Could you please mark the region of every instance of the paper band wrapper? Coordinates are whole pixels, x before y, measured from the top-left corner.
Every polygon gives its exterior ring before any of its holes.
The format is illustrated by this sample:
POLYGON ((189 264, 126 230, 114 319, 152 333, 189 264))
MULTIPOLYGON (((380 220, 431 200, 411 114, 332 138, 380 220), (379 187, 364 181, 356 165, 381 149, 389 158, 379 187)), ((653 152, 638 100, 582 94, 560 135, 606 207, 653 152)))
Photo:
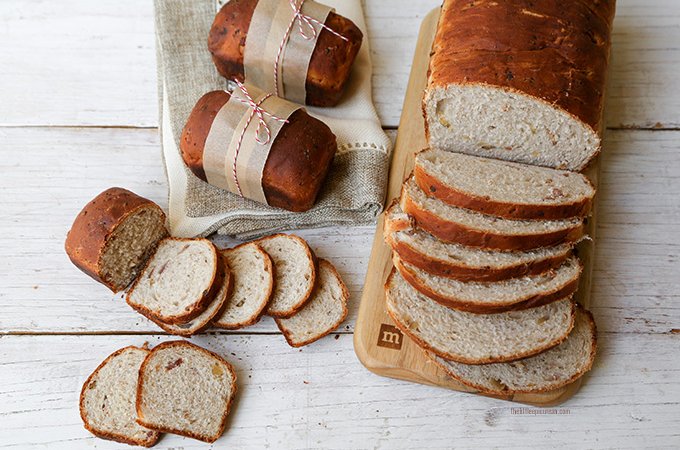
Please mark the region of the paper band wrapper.
MULTIPOLYGON (((259 120, 244 92, 236 88, 232 93, 232 98, 220 109, 215 117, 205 142, 203 154, 203 166, 208 183, 242 196, 268 205, 262 185, 262 175, 271 147, 284 123, 263 114, 263 119, 270 132, 270 138, 266 144, 257 143, 257 132, 259 120), (245 127, 243 138, 240 137, 245 127), (236 165, 234 172, 234 161, 236 165), (239 149, 239 139, 241 144, 239 149)), ((292 113, 300 108, 299 106, 270 94, 258 107, 272 115, 282 119, 288 119, 292 113)), ((246 89, 255 104, 259 103, 268 94, 255 86, 246 85, 246 89)), ((260 141, 266 135, 261 124, 260 141)))
MULTIPOLYGON (((289 0, 259 0, 253 14, 246 38, 244 54, 244 70, 246 83, 255 85, 269 92, 277 92, 275 83, 278 83, 278 96, 302 104, 306 102, 306 79, 310 60, 323 26, 311 21, 301 24, 299 18, 295 18, 295 12, 289 0), (276 76, 274 71, 279 50, 283 45, 282 54, 279 59, 276 76), (287 41, 283 42, 284 36, 294 19, 287 41), (306 39, 305 36, 312 37, 311 25, 315 31, 313 39, 306 39), (300 25, 304 31, 304 36, 299 30, 300 25)), ((324 24, 332 8, 322 5, 311 0, 305 0, 300 12, 324 24)))

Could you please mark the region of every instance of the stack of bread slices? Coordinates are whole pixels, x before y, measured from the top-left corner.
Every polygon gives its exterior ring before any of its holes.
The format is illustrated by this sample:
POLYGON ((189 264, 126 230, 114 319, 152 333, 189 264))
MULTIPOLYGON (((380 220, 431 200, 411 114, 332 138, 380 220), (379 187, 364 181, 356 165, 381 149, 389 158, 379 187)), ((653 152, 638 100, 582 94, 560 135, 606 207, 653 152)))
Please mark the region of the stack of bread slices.
POLYGON ((596 346, 596 330, 592 315, 573 300, 583 267, 573 248, 585 235, 585 224, 596 190, 584 174, 427 148, 416 154, 413 174, 404 181, 400 198, 395 200, 385 213, 383 237, 392 250, 394 267, 385 285, 387 311, 401 330, 427 352, 428 356, 449 375, 467 385, 487 393, 508 394, 542 392, 560 387, 578 378, 591 367, 596 346))

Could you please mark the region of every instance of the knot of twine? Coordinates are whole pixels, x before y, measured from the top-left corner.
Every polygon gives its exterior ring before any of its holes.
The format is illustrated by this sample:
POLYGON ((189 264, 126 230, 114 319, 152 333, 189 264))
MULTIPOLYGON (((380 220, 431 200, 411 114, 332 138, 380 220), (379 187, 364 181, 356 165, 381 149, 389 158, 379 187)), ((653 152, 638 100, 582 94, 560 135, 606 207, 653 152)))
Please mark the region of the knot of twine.
POLYGON ((298 6, 296 0, 288 0, 294 12, 293 17, 284 35, 278 50, 274 66, 274 81, 275 95, 279 97, 278 80, 278 67, 283 50, 291 32, 293 26, 297 19, 300 33, 305 40, 312 40, 317 38, 317 32, 312 23, 313 22, 347 42, 349 42, 349 39, 333 30, 329 27, 312 17, 301 12, 302 7, 306 0, 301 0, 298 6), (310 35, 305 32, 304 26, 308 26, 308 33, 311 29, 310 35))
POLYGON ((239 194, 242 198, 243 196, 236 174, 237 160, 246 130, 250 124, 254 116, 258 115, 258 125, 256 131, 256 141, 262 145, 267 145, 271 139, 271 132, 264 118, 265 115, 277 121, 288 124, 288 120, 277 117, 264 110, 260 105, 268 98, 272 96, 271 92, 257 102, 253 100, 243 83, 236 81, 237 85, 246 98, 244 99, 236 96, 231 93, 227 92, 230 97, 249 106, 252 110, 240 134, 235 151, 234 159, 232 167, 233 177, 239 194), (267 136, 264 140, 260 139, 260 134, 263 129, 267 136))

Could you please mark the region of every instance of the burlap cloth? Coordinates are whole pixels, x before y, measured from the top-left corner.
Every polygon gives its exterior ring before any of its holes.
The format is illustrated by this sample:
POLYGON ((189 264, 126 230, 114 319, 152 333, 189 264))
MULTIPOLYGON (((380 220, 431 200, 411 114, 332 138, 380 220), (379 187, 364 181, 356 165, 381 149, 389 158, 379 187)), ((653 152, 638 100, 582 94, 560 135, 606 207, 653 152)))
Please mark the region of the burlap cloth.
POLYGON ((366 27, 360 0, 326 0, 321 2, 335 8, 336 12, 352 20, 363 31, 364 39, 341 104, 333 108, 306 107, 308 112, 326 123, 338 137, 338 149, 331 172, 318 198, 315 207, 305 213, 293 213, 249 200, 212 186, 195 177, 184 164, 179 151, 180 134, 196 101, 205 93, 218 89, 228 89, 228 82, 217 73, 207 47, 207 37, 215 15, 224 2, 220 0, 155 0, 156 41, 159 91, 160 132, 163 160, 169 185, 169 225, 172 235, 184 237, 206 236, 214 232, 242 239, 250 239, 283 230, 338 225, 352 226, 373 223, 383 209, 391 143, 381 128, 371 97, 371 68, 366 27))

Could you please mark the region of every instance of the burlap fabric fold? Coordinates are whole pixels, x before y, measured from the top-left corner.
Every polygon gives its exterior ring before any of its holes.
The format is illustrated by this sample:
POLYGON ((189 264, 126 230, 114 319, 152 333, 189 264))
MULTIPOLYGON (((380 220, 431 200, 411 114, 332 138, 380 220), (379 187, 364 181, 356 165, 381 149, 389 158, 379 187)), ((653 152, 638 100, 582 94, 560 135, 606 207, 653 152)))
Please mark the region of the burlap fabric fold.
POLYGON ((313 208, 305 213, 294 213, 255 202, 212 186, 195 177, 184 164, 179 151, 179 141, 182 129, 195 103, 204 94, 215 89, 229 89, 228 82, 217 73, 207 47, 207 37, 215 15, 224 2, 220 0, 155 0, 156 41, 159 91, 160 132, 163 160, 169 185, 169 227, 173 235, 185 237, 206 236, 214 232, 242 239, 250 239, 283 230, 339 225, 361 225, 373 223, 383 210, 391 144, 381 127, 371 98, 371 67, 366 29, 360 0, 328 0, 323 3, 335 8, 336 12, 352 20, 364 32, 364 39, 341 103, 333 108, 306 107, 308 112, 326 123, 338 137, 338 149, 331 172, 313 208))

